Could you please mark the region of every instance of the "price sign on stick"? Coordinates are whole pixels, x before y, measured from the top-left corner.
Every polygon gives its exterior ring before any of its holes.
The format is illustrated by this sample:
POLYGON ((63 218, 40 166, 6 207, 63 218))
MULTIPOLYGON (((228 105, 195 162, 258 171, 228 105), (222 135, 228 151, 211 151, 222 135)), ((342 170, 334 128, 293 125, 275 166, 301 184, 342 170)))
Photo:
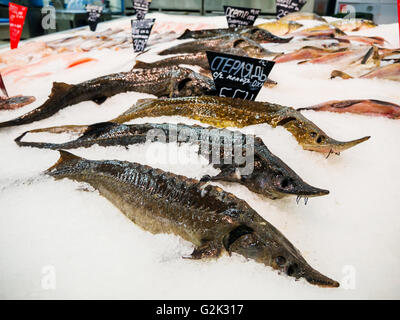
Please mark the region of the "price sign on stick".
POLYGON ((276 0, 276 2, 277 20, 285 16, 290 13, 300 11, 307 1, 305 0, 276 0))
POLYGON ((10 39, 10 43, 11 49, 14 49, 18 47, 18 43, 19 43, 22 32, 27 10, 29 8, 22 6, 9 2, 9 23, 10 39))
POLYGON ((102 6, 92 5, 87 5, 86 7, 88 22, 89 26, 91 31, 95 31, 97 27, 98 22, 101 16, 103 9, 103 7, 102 6))
POLYGON ((228 25, 229 28, 233 28, 240 27, 249 26, 253 25, 259 14, 261 10, 259 9, 240 7, 228 6, 224 6, 224 10, 228 25))
POLYGON ((145 19, 143 20, 131 20, 133 45, 134 52, 140 52, 144 51, 153 26, 155 21, 155 19, 145 19))
POLYGON ((3 93, 5 95, 8 97, 9 97, 7 91, 2 77, 0 73, 0 89, 3 93))
POLYGON ((397 0, 397 6, 398 16, 399 32, 399 42, 400 40, 400 0, 397 0))
POLYGON ((226 97, 239 98, 249 100, 254 100, 265 82, 275 63, 271 61, 221 53, 216 52, 206 51, 207 56, 217 92, 218 96, 226 97))
POLYGON ((142 20, 146 17, 145 16, 149 9, 150 4, 148 0, 133 0, 133 8, 135 9, 136 13, 136 17, 138 20, 142 20))

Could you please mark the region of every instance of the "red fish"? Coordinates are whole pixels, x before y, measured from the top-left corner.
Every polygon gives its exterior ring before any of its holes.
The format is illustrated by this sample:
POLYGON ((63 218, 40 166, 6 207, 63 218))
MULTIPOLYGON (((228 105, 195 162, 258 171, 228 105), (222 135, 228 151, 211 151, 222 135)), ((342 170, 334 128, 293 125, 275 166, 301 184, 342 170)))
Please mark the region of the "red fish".
POLYGON ((297 109, 300 110, 329 111, 329 112, 346 113, 361 114, 375 116, 380 116, 387 117, 393 119, 400 119, 400 106, 392 103, 383 101, 370 99, 364 100, 343 100, 341 101, 337 100, 329 101, 324 103, 309 107, 297 109))
POLYGON ((400 63, 395 63, 393 64, 388 65, 381 67, 380 67, 362 76, 359 78, 364 78, 368 79, 377 78, 391 80, 396 81, 400 81, 400 63))
POLYGON ((309 47, 304 47, 295 51, 291 53, 280 55, 278 56, 273 60, 277 63, 289 62, 290 61, 299 60, 314 59, 337 52, 338 51, 343 51, 343 49, 336 50, 332 50, 315 47, 307 46, 309 47))
POLYGON ((11 110, 19 108, 31 103, 35 101, 35 97, 31 96, 27 96, 17 95, 19 96, 9 97, 11 98, 4 97, 0 97, 0 110, 11 110))

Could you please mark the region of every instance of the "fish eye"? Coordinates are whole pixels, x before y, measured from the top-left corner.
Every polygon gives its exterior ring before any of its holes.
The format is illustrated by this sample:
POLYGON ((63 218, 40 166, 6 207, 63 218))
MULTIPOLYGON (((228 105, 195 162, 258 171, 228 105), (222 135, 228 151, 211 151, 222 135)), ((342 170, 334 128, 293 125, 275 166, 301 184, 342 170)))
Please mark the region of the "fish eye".
POLYGON ((324 136, 319 136, 316 141, 317 143, 321 143, 325 138, 324 136))
POLYGON ((289 184, 289 180, 288 178, 284 178, 281 182, 281 186, 282 188, 286 188, 289 184))
POLYGON ((310 136, 313 138, 315 138, 317 135, 317 133, 315 132, 310 132, 310 136))
POLYGON ((278 256, 275 258, 275 262, 276 262, 278 266, 281 266, 285 264, 286 260, 283 256, 278 256))

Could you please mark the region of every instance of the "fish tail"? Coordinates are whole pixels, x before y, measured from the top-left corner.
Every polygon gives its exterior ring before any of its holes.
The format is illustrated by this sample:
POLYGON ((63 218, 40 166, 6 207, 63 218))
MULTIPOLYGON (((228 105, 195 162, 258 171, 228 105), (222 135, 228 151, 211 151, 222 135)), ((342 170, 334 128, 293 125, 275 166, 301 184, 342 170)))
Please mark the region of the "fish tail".
POLYGON ((47 143, 43 142, 29 142, 21 141, 28 133, 32 133, 32 131, 26 131, 14 140, 17 145, 21 147, 32 147, 44 149, 51 149, 55 150, 56 149, 60 149, 60 144, 47 143))
POLYGON ((19 119, 15 119, 13 120, 12 120, 0 123, 0 128, 5 128, 18 125, 20 123, 17 120, 19 119))
POLYGON ((60 154, 60 157, 56 163, 45 171, 45 174, 50 174, 48 175, 54 176, 59 175, 65 171, 62 169, 66 169, 69 168, 74 165, 81 160, 83 159, 69 152, 62 150, 58 150, 60 154))

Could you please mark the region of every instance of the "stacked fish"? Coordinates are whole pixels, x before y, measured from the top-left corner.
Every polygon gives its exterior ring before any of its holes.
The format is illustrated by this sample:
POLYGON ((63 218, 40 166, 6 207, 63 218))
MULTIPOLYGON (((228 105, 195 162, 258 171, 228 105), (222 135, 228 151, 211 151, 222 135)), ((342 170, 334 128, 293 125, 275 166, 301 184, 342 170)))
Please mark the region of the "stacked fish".
MULTIPOLYGON (((329 155, 337 154, 369 139, 368 137, 343 142, 330 137, 315 124, 293 108, 267 102, 258 102, 214 96, 215 90, 209 69, 205 51, 210 50, 252 57, 273 59, 278 63, 299 60, 303 63, 343 62, 354 70, 372 69, 363 78, 379 77, 399 81, 399 63, 392 59, 398 51, 382 48, 384 40, 376 37, 346 36, 344 31, 373 27, 371 22, 356 20, 351 23, 341 21, 299 31, 300 25, 297 20, 312 19, 326 22, 322 17, 300 13, 289 15, 281 20, 250 27, 226 29, 185 30, 178 39, 192 39, 159 52, 160 60, 150 63, 137 61, 131 71, 107 75, 77 84, 55 83, 47 101, 37 108, 15 119, 0 123, 0 128, 24 125, 50 117, 66 107, 90 100, 100 104, 113 95, 131 91, 153 94, 159 99, 142 99, 124 113, 108 122, 86 125, 58 126, 27 131, 14 140, 20 146, 60 150, 88 147, 96 144, 102 146, 127 146, 160 140, 159 136, 166 137, 162 142, 190 143, 199 146, 199 151, 220 173, 214 176, 204 176, 200 181, 177 175, 136 163, 113 160, 93 161, 78 157, 66 151, 60 151, 62 157, 45 173, 57 179, 67 178, 89 183, 139 226, 153 233, 174 233, 193 243, 195 247, 190 259, 218 258, 223 252, 230 254, 234 252, 281 271, 290 276, 306 279, 309 283, 326 287, 338 287, 339 283, 321 274, 310 266, 295 247, 277 229, 264 219, 244 201, 218 187, 211 185, 211 181, 231 182, 240 184, 270 199, 278 199, 288 196, 297 196, 297 200, 326 195, 330 191, 309 185, 278 157, 271 153, 261 138, 225 129, 230 126, 240 128, 254 124, 265 123, 273 127, 282 127, 291 133, 303 149, 329 155), (133 119, 161 116, 180 116, 201 121, 214 127, 147 123, 143 124, 125 124, 133 119), (333 40, 330 47, 308 45, 289 53, 277 53, 267 49, 259 43, 286 44, 295 38, 305 41, 333 40), (71 133, 79 135, 77 139, 61 144, 25 141, 26 135, 34 132, 71 133), (253 168, 249 172, 220 146, 242 146, 242 157, 253 155, 253 168), (181 65, 200 66, 200 73, 181 65), (213 158, 216 149, 219 156, 216 163, 213 158), (163 55, 175 55, 163 59, 163 55), (384 59, 386 64, 379 65, 384 59)), ((382 101, 372 100, 353 100, 349 101, 332 101, 310 108, 317 110, 363 113, 399 118, 399 106, 382 101)), ((53 49, 77 39, 72 37, 46 44, 53 49)), ((266 84, 271 87, 279 85, 270 79, 266 84)))

